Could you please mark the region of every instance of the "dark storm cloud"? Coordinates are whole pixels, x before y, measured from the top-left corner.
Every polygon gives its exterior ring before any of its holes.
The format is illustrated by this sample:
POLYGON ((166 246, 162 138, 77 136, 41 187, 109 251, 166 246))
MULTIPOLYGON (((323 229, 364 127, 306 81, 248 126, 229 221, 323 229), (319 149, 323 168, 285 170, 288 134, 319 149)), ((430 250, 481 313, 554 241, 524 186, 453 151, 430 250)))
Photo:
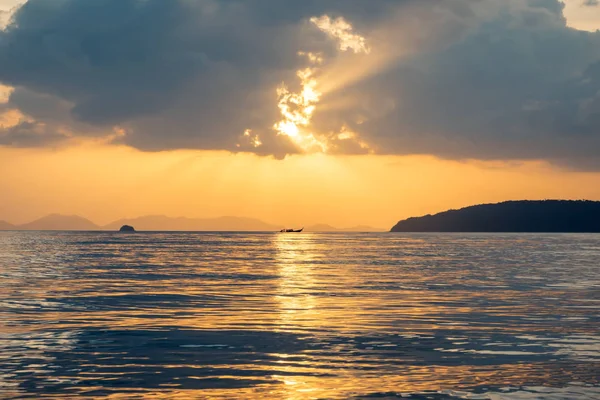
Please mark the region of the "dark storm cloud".
MULTIPOLYGON (((337 104, 360 97, 348 107, 318 107, 314 125, 324 132, 339 131, 342 126, 349 127, 379 153, 403 154, 424 153, 453 158, 504 159, 542 158, 571 165, 600 166, 600 66, 600 34, 568 29, 558 0, 449 0, 445 1, 359 0, 53 0, 29 0, 14 16, 13 24, 0 34, 0 82, 17 88, 6 107, 17 109, 45 128, 35 134, 56 139, 59 131, 82 135, 104 135, 117 125, 127 132, 118 140, 146 151, 183 148, 242 150, 279 156, 296 151, 289 141, 271 130, 279 117, 275 89, 282 81, 293 85, 296 71, 305 64, 297 51, 321 51, 331 60, 341 57, 335 43, 308 22, 313 15, 343 16, 377 48, 395 50, 411 49, 366 78, 324 96, 322 104, 337 104), (245 129, 258 133, 264 145, 255 149, 239 142, 245 129)), ((19 133, 0 133, 4 145, 18 142, 15 137, 29 137, 24 125, 19 133)), ((354 151, 355 145, 339 146, 340 151, 354 151)), ((349 67, 362 59, 348 61, 349 67)))

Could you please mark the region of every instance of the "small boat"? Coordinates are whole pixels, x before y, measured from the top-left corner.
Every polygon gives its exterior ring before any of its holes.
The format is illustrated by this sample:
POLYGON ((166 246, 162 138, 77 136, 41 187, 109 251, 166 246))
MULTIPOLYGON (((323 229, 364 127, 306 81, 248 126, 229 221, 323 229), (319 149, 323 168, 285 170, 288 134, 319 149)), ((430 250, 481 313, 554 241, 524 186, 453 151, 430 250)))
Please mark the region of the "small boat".
POLYGON ((279 232, 282 233, 298 233, 303 232, 304 228, 303 228, 299 230, 289 229, 283 229, 279 232))

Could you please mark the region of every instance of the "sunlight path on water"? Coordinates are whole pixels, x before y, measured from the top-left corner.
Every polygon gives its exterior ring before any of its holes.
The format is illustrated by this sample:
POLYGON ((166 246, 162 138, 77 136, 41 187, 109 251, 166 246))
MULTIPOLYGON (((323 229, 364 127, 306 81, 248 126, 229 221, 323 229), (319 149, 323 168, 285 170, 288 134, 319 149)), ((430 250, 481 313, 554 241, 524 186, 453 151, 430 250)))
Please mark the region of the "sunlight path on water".
POLYGON ((151 233, 134 234, 33 232, 0 232, 0 398, 206 398, 257 398, 292 399, 369 398, 458 399, 600 399, 600 235, 337 234, 151 233))

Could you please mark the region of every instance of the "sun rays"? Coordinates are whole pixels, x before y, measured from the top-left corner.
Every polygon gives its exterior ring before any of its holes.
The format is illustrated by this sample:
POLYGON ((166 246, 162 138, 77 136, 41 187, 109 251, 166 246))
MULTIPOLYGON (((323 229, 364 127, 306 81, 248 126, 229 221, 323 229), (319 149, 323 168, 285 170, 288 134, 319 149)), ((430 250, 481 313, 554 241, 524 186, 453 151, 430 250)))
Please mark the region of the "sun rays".
MULTIPOLYGON (((296 92, 291 91, 285 81, 277 90, 278 106, 282 119, 275 123, 273 127, 278 135, 287 136, 302 152, 327 152, 331 147, 331 138, 339 140, 354 140, 357 135, 322 133, 315 132, 311 124, 313 117, 324 93, 320 90, 321 83, 319 77, 322 72, 321 66, 327 61, 322 54, 301 51, 297 54, 306 58, 309 65, 297 71, 296 75, 300 82, 300 90, 296 92)), ((310 22, 338 42, 339 50, 343 52, 352 51, 356 54, 370 54, 370 49, 367 45, 366 38, 355 33, 351 24, 342 18, 332 19, 326 15, 311 18, 310 22)), ((365 143, 360 142, 361 148, 368 147, 365 143)))

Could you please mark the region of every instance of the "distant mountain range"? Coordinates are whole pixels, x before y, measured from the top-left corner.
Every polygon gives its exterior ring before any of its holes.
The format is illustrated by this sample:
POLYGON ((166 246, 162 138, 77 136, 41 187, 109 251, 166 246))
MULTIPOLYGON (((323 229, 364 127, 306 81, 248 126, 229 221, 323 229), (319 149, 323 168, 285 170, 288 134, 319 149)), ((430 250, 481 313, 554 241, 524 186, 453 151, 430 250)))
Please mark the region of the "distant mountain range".
POLYGON ((16 226, 12 229, 25 230, 67 230, 80 231, 97 230, 101 228, 92 222, 82 217, 76 216, 65 216, 57 214, 52 214, 47 216, 26 224, 16 226))
POLYGON ((391 232, 565 232, 600 232, 600 202, 590 201, 576 201, 547 200, 543 201, 512 201, 495 204, 476 205, 458 210, 452 210, 433 215, 407 219, 400 222, 392 228, 391 232))
POLYGON ((0 230, 12 230, 17 228, 13 225, 9 223, 4 221, 0 221, 0 230))
MULTIPOLYGON (((105 226, 100 226, 80 216, 68 216, 56 214, 52 214, 26 224, 14 225, 0 220, 0 230, 50 230, 91 231, 100 230, 117 231, 124 225, 132 226, 138 231, 264 231, 269 232, 278 231, 284 227, 266 223, 257 219, 240 217, 198 218, 173 217, 161 216, 147 216, 135 218, 122 219, 111 223, 105 226)), ((307 232, 333 232, 337 231, 356 232, 382 231, 371 227, 361 226, 345 229, 338 229, 329 225, 319 224, 306 229, 307 232)))

